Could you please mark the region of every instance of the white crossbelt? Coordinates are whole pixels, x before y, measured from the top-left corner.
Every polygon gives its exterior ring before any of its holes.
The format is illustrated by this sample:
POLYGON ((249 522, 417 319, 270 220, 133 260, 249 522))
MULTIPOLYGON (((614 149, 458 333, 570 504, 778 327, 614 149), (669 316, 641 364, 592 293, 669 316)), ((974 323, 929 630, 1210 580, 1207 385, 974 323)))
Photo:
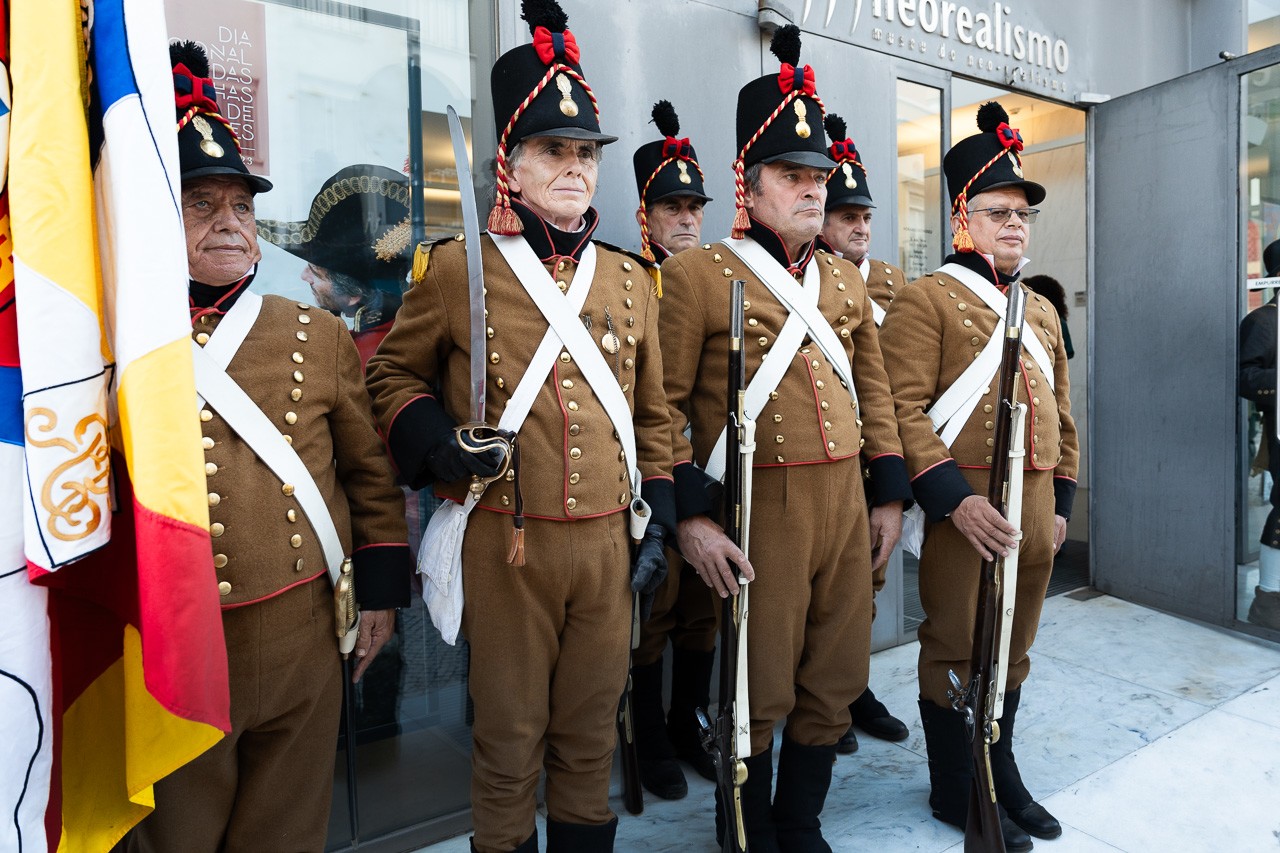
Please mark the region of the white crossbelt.
POLYGON ((270 419, 226 371, 260 312, 263 299, 247 289, 220 322, 204 348, 192 340, 192 352, 198 396, 198 410, 207 402, 227 423, 281 481, 294 486, 294 495, 320 542, 331 581, 337 583, 344 556, 341 540, 328 507, 310 471, 270 419))
MULTIPOLYGON (((946 447, 950 448, 967 422, 998 371, 1002 355, 1003 337, 999 334, 993 334, 978 356, 929 408, 928 413, 935 430, 946 447)), ((956 279, 995 312, 999 318, 1004 318, 1008 307, 1007 297, 985 278, 961 265, 949 262, 936 271, 956 279)), ((901 541, 905 550, 918 557, 923 544, 925 515, 917 503, 904 513, 901 541)), ((1024 322, 1021 342, 1038 365, 1053 391, 1055 382, 1053 369, 1047 351, 1033 330, 1029 331, 1024 322)))
MULTIPOLYGON (((868 294, 874 322, 878 329, 883 323, 887 312, 873 299, 868 294)), ((869 257, 864 257, 862 261, 858 266, 863 278, 864 284, 869 284, 870 270, 871 266, 869 257)))
MULTIPOLYGON (((936 430, 941 430, 940 437, 949 449, 998 370, 1003 342, 1002 336, 997 334, 991 337, 977 359, 939 397, 929 409, 929 414, 936 430)), ((982 276, 958 264, 946 264, 937 271, 955 278, 1003 319, 1007 310, 1007 297, 982 276)), ((1053 368, 1048 353, 1040 339, 1023 324, 1022 344, 1044 373, 1052 391, 1055 382, 1053 368)))
MULTIPOLYGON (((781 382, 807 335, 819 348, 847 387, 854 402, 858 400, 850 361, 839 338, 818 309, 821 274, 816 261, 807 266, 801 285, 767 251, 750 237, 739 240, 729 239, 723 241, 747 266, 790 313, 767 358, 763 360, 748 384, 744 397, 745 418, 755 420, 781 382)), ((708 459, 705 472, 718 481, 724 479, 727 430, 722 430, 708 459)))
MULTIPOLYGON (((432 516, 424 533, 416 569, 423 577, 423 596, 433 623, 447 644, 455 644, 460 627, 464 600, 463 593, 461 556, 467 520, 479 497, 469 490, 464 502, 444 501, 432 516)), ((529 414, 536 398, 553 367, 561 344, 560 336, 549 327, 499 419, 498 429, 518 434, 529 414)), ((593 283, 596 261, 595 247, 588 243, 571 287, 565 296, 568 309, 576 315, 585 303, 593 283)))
MULTIPOLYGON (((621 443, 630 475, 633 498, 630 509, 630 532, 634 539, 641 539, 651 514, 641 498, 641 485, 632 412, 616 376, 605 361, 600 349, 585 328, 580 318, 580 307, 572 306, 524 238, 520 236, 491 235, 495 244, 527 292, 578 366, 609 417, 621 443)), ((589 243, 583 253, 583 264, 590 257, 593 266, 595 261, 595 246, 589 243)))

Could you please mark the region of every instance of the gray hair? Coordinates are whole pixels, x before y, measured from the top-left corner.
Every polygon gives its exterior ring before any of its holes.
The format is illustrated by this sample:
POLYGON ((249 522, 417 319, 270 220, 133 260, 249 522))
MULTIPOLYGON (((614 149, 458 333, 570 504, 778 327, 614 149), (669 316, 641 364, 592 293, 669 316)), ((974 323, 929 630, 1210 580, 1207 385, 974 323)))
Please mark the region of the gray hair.
POLYGON ((350 275, 326 267, 334 292, 344 297, 365 297, 370 289, 358 279, 350 275))
POLYGON ((755 195, 759 195, 762 190, 762 174, 765 163, 756 163, 745 169, 743 176, 744 186, 748 189, 755 195))

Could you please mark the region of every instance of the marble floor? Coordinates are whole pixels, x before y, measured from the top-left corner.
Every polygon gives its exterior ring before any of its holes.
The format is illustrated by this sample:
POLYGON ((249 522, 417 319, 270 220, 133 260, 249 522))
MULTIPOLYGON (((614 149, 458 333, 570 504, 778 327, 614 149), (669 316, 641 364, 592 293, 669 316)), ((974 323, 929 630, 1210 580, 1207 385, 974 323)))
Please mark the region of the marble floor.
MULTIPOLYGON (((1036 841, 1036 849, 1064 853, 1103 851, 1280 851, 1280 646, 1196 623, 1084 590, 1048 599, 1018 717, 1017 753, 1024 780, 1040 801, 1063 822, 1064 835, 1055 841, 1036 841)), ((960 851, 962 833, 931 818, 927 805, 928 783, 924 743, 916 710, 915 643, 873 655, 871 683, 880 699, 912 728, 909 739, 897 745, 860 736, 860 752, 839 758, 823 818, 824 833, 834 851, 960 851)), ((648 795, 642 816, 622 814, 616 849, 652 853, 716 853, 712 820, 712 784, 690 772, 690 796, 678 802, 659 801, 648 795)), ((464 835, 426 848, 419 853, 467 853, 468 841, 464 835)))

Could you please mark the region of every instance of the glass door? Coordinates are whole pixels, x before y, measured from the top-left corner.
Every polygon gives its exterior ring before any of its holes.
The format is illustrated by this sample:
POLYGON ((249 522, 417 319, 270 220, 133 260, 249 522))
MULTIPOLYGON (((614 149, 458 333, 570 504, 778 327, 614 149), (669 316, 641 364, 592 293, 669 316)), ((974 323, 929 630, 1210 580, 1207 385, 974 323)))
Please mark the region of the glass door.
MULTIPOLYGON (((305 260, 295 249, 301 240, 324 242, 320 218, 337 204, 359 193, 363 220, 374 250, 410 258, 417 242, 450 236, 462 230, 458 179, 445 118, 445 105, 455 106, 470 143, 473 116, 479 115, 481 148, 473 148, 473 162, 482 164, 493 148, 487 86, 473 88, 473 56, 486 68, 494 49, 495 6, 478 0, 225 0, 213 4, 190 0, 165 0, 170 39, 192 39, 205 45, 224 112, 240 134, 250 169, 271 179, 275 189, 256 200, 262 257, 253 289, 328 308, 359 333, 360 313, 326 303, 315 283, 320 275, 365 296, 381 290, 395 307, 405 285, 401 275, 373 282, 305 260)), ((328 850, 412 848, 461 832, 469 826, 470 732, 467 647, 444 645, 416 591, 410 606, 399 613, 395 634, 358 684, 346 689, 343 721, 334 743, 314 745, 316 749, 337 749, 328 850)), ((414 553, 436 502, 428 490, 406 493, 409 536, 414 553)))

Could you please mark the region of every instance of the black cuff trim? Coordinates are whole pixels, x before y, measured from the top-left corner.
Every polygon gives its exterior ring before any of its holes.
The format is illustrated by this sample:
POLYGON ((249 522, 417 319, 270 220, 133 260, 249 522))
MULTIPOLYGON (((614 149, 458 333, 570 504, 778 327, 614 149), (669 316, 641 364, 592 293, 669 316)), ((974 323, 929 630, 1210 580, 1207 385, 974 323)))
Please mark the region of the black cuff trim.
POLYGON ((440 441, 447 437, 456 424, 436 399, 429 396, 422 396, 410 401, 396 416, 392 423, 387 439, 387 447, 401 475, 402 480, 412 489, 420 489, 434 482, 435 476, 427 465, 428 454, 440 441))
POLYGON ((945 518, 966 498, 975 494, 963 476, 954 460, 948 459, 918 476, 911 484, 915 498, 930 521, 939 522, 945 518))
POLYGON ((650 524, 655 523, 661 525, 669 535, 674 534, 676 527, 676 508, 677 502, 675 485, 672 480, 660 477, 646 480, 642 483, 642 497, 651 509, 650 524))
POLYGON ((389 544, 363 548, 356 551, 352 558, 357 601, 361 610, 379 610, 410 606, 410 580, 414 569, 410 550, 407 544, 389 544))
POLYGON ((715 503, 712 497, 713 490, 723 488, 702 470, 692 463, 682 463, 674 465, 674 493, 676 518, 681 521, 698 515, 715 516, 715 503))
POLYGON ((910 501, 913 495, 905 462, 901 456, 889 454, 874 458, 866 464, 870 476, 868 487, 872 506, 879 506, 896 501, 910 501))
POLYGON ((1055 502, 1055 514, 1061 516, 1065 519, 1070 519, 1077 487, 1077 483, 1073 480, 1063 477, 1055 477, 1053 481, 1055 502))

